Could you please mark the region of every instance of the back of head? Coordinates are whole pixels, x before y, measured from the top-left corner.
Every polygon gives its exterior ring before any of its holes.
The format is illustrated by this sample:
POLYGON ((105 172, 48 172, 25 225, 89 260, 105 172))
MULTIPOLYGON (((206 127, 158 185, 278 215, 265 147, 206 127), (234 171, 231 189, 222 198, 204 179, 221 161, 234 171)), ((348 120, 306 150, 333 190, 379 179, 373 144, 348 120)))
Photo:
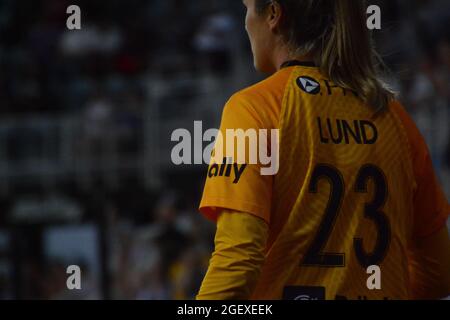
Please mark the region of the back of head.
POLYGON ((364 0, 255 0, 257 9, 262 13, 270 3, 277 2, 281 7, 283 13, 279 28, 280 33, 284 41, 288 46, 293 56, 309 55, 313 56, 322 73, 341 87, 355 91, 364 102, 376 111, 381 111, 387 108, 394 95, 382 81, 380 75, 379 68, 382 63, 374 49, 366 23, 365 6, 364 0))

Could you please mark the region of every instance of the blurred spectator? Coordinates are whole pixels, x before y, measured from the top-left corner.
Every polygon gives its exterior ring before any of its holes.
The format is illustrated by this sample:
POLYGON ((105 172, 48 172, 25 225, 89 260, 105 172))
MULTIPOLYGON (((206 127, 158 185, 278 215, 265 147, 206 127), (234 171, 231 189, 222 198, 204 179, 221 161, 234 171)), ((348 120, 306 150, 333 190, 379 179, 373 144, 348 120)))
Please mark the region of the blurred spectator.
POLYGON ((114 163, 117 159, 115 151, 117 146, 117 133, 114 126, 114 106, 105 94, 101 90, 97 90, 93 95, 86 105, 82 119, 82 126, 81 138, 79 142, 80 152, 80 157, 86 169, 82 175, 83 180, 88 184, 92 183, 92 173, 93 168, 97 168, 106 175, 110 176, 108 170, 109 169, 106 165, 101 166, 98 164, 114 163))
POLYGON ((141 276, 138 280, 138 286, 136 294, 135 299, 140 300, 167 300, 171 298, 171 295, 160 264, 156 264, 153 268, 149 269, 141 274, 141 276))
POLYGON ((234 35, 234 18, 226 12, 218 12, 206 17, 197 34, 195 40, 195 45, 196 49, 199 53, 201 58, 209 69, 217 73, 222 74, 229 73, 232 66, 232 44, 231 40, 234 35))
POLYGON ((115 124, 119 150, 120 154, 128 155, 129 154, 137 154, 142 148, 142 140, 144 125, 143 121, 144 117, 144 96, 136 90, 130 90, 120 97, 116 103, 115 124))
POLYGON ((62 36, 61 41, 61 49, 63 54, 70 56, 81 56, 91 54, 100 54, 105 55, 112 54, 118 51, 122 43, 122 35, 119 29, 110 24, 106 21, 103 21, 98 24, 86 25, 80 30, 75 31, 71 30, 66 30, 62 36))

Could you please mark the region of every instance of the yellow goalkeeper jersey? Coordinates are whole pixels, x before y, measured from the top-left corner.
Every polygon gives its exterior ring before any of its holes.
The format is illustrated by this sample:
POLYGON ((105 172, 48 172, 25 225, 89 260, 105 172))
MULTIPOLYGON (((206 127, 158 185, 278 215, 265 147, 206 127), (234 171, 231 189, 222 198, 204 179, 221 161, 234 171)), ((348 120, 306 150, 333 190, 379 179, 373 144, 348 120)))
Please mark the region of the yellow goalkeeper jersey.
POLYGON ((448 203, 434 173, 426 145, 417 128, 399 103, 393 101, 386 112, 377 114, 360 100, 354 92, 341 88, 325 77, 311 63, 295 62, 263 81, 234 95, 226 105, 222 117, 221 132, 231 129, 279 129, 279 170, 274 176, 261 175, 262 164, 235 165, 238 170, 220 170, 211 163, 199 210, 214 221, 222 208, 248 213, 264 219, 269 227, 269 237, 266 247, 266 259, 252 299, 407 299, 410 294, 407 249, 413 239, 428 236, 439 230, 446 222, 449 211, 448 203), (379 267, 381 278, 381 290, 370 290, 367 285, 368 276, 367 269, 371 266, 379 267), (233 176, 234 171, 240 175, 233 176))

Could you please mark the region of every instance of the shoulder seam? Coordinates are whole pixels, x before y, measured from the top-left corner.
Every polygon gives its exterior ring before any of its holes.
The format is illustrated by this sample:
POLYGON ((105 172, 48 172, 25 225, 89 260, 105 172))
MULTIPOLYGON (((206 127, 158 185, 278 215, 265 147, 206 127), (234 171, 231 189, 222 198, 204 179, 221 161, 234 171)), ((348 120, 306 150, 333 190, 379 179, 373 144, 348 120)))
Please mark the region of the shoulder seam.
POLYGON ((287 95, 289 91, 288 88, 290 88, 290 85, 293 78, 294 77, 296 68, 292 68, 292 69, 289 76, 284 88, 283 97, 281 101, 281 105, 279 114, 278 125, 277 127, 280 128, 281 121, 282 117, 282 114, 285 108, 284 109, 286 98, 287 100, 287 95))

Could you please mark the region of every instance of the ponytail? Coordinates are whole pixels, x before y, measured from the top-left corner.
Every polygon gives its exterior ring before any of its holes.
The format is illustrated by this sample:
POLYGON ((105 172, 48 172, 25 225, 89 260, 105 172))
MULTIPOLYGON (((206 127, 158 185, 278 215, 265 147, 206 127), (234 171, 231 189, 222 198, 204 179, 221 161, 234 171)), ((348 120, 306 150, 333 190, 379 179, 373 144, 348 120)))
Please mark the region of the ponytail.
MULTIPOLYGON (((394 97, 393 93, 381 79, 379 69, 383 65, 381 60, 375 52, 366 23, 365 6, 365 0, 272 0, 279 3, 283 10, 283 16, 280 27, 281 33, 286 43, 294 55, 303 55, 310 54, 314 56, 315 62, 322 74, 326 76, 341 87, 352 90, 358 94, 359 98, 376 112, 385 110, 390 102, 394 97)), ((258 12, 262 12, 271 1, 263 0, 255 0, 258 12)))
POLYGON ((334 0, 334 24, 322 39, 321 48, 316 48, 316 62, 322 73, 326 75, 338 85, 356 92, 363 101, 377 112, 386 109, 390 101, 394 98, 393 94, 382 81, 379 74, 378 65, 382 63, 375 51, 372 44, 364 13, 364 1, 344 0, 334 0))

